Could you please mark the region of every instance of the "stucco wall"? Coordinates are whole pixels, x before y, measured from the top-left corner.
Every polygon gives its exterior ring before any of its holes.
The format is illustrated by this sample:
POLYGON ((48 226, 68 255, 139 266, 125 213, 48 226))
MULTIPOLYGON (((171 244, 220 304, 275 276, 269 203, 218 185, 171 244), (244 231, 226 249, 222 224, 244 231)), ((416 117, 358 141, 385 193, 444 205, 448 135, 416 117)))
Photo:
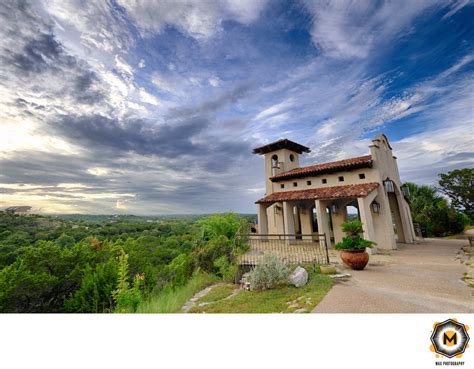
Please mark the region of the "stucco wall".
MULTIPOLYGON (((271 182, 270 178, 278 173, 287 171, 299 166, 299 154, 287 149, 278 150, 265 155, 266 187, 266 195, 276 192, 281 192, 374 182, 380 183, 379 188, 373 192, 366 198, 358 201, 359 211, 362 221, 367 223, 366 236, 375 241, 380 249, 392 249, 396 247, 393 223, 397 223, 397 228, 403 229, 403 235, 399 241, 414 242, 414 231, 410 213, 409 205, 400 191, 401 182, 396 161, 385 135, 379 135, 373 141, 370 150, 374 163, 372 168, 365 168, 338 172, 276 182, 271 182), (382 181, 388 178, 394 182, 396 191, 393 199, 389 200, 382 181), (278 171, 272 170, 272 157, 276 154, 281 167, 278 171), (370 205, 375 199, 380 205, 380 213, 374 213, 370 205), (290 154, 294 155, 294 160, 290 161, 290 154), (366 176, 362 179, 358 176, 362 173, 366 176), (343 181, 338 180, 340 176, 344 177, 343 181), (326 179, 326 183, 322 183, 322 179, 326 179), (285 188, 280 188, 282 183, 285 188)), ((267 208, 268 228, 268 233, 281 234, 285 232, 285 213, 287 217, 293 217, 292 206, 299 206, 304 209, 300 215, 301 228, 302 233, 307 233, 310 229, 310 208, 313 202, 303 204, 293 203, 285 204, 285 211, 283 203, 277 203, 267 208)), ((341 229, 341 224, 348 218, 345 209, 348 199, 334 200, 316 201, 315 204, 321 207, 320 211, 333 204, 337 204, 339 209, 338 213, 332 214, 333 234, 336 242, 340 241, 344 235, 341 229)), ((318 219, 318 226, 323 228, 329 233, 326 222, 318 219)), ((324 219, 327 214, 323 214, 324 219)))

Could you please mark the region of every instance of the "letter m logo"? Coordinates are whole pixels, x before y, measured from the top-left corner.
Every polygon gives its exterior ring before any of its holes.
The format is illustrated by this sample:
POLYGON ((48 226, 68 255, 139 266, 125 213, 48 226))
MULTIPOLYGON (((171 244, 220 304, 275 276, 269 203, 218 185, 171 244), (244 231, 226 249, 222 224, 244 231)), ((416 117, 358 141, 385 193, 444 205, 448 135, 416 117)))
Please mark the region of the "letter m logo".
POLYGON ((444 333, 443 336, 443 344, 446 345, 456 345, 457 343, 457 336, 456 332, 453 332, 450 338, 447 333, 444 333))

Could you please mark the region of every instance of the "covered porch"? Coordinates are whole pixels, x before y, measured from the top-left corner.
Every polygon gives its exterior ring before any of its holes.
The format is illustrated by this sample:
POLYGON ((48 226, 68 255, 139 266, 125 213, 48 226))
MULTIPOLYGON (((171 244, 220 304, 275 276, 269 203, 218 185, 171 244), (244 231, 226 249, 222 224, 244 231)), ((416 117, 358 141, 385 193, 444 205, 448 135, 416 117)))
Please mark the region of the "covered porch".
POLYGON ((344 234, 341 229, 342 223, 352 218, 359 218, 364 225, 364 238, 371 240, 376 240, 374 219, 373 215, 374 211, 373 203, 377 194, 378 183, 370 183, 362 185, 350 185, 307 190, 279 192, 270 195, 258 201, 258 222, 259 234, 264 235, 270 233, 286 235, 291 239, 304 241, 313 239, 313 235, 324 235, 326 245, 330 246, 343 240, 344 234))

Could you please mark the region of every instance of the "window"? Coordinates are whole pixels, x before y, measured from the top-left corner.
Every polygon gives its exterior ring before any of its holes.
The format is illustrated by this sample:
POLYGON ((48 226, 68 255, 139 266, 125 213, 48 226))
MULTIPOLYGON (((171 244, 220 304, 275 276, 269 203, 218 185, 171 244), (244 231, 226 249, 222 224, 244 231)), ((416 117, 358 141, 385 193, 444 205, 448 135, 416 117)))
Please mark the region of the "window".
POLYGON ((344 177, 343 176, 339 176, 338 178, 339 182, 343 182, 344 181, 344 177))
POLYGON ((295 158, 293 154, 290 154, 289 158, 291 162, 293 162, 295 158))
POLYGON ((322 184, 326 184, 327 183, 327 179, 322 179, 322 184))
POLYGON ((297 185, 297 182, 293 182, 293 186, 296 187, 297 187, 298 183, 297 185))
POLYGON ((286 187, 285 186, 284 184, 280 184, 280 188, 282 189, 286 187))
POLYGON ((309 186, 313 183, 309 180, 307 182, 308 187, 309 186))
POLYGON ((359 175, 359 179, 365 179, 365 174, 364 173, 360 173, 359 175))

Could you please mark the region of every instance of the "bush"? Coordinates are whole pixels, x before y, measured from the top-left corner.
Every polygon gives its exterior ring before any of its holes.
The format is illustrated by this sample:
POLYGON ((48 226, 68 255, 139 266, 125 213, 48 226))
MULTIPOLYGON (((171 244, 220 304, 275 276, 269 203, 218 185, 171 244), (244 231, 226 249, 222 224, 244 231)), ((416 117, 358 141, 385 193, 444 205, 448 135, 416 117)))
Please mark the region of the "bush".
POLYGON ((173 281, 173 285, 177 286, 180 285, 184 285, 188 281, 192 274, 193 266, 191 258, 185 254, 181 254, 173 259, 168 266, 169 271, 172 276, 173 281))
POLYGON ((366 248, 372 248, 375 242, 363 239, 360 235, 363 231, 363 224, 358 220, 354 220, 342 223, 342 229, 346 234, 347 236, 343 238, 342 242, 340 242, 335 245, 335 249, 340 250, 363 250, 366 248))
POLYGON ((248 280, 253 290, 265 290, 274 288, 288 281, 288 277, 290 272, 287 266, 274 254, 265 254, 263 257, 261 262, 249 273, 248 280))
POLYGON ((141 301, 141 297, 140 286, 144 279, 144 275, 137 274, 134 278, 133 286, 131 288, 129 281, 129 274, 128 255, 121 249, 121 253, 118 259, 118 281, 116 289, 112 293, 116 306, 116 312, 123 313, 128 313, 135 312, 141 301))
POLYGON ((225 282, 230 282, 234 283, 237 275, 238 269, 238 265, 235 263, 231 263, 226 256, 222 256, 220 257, 214 261, 214 265, 218 270, 217 274, 222 277, 225 282))

